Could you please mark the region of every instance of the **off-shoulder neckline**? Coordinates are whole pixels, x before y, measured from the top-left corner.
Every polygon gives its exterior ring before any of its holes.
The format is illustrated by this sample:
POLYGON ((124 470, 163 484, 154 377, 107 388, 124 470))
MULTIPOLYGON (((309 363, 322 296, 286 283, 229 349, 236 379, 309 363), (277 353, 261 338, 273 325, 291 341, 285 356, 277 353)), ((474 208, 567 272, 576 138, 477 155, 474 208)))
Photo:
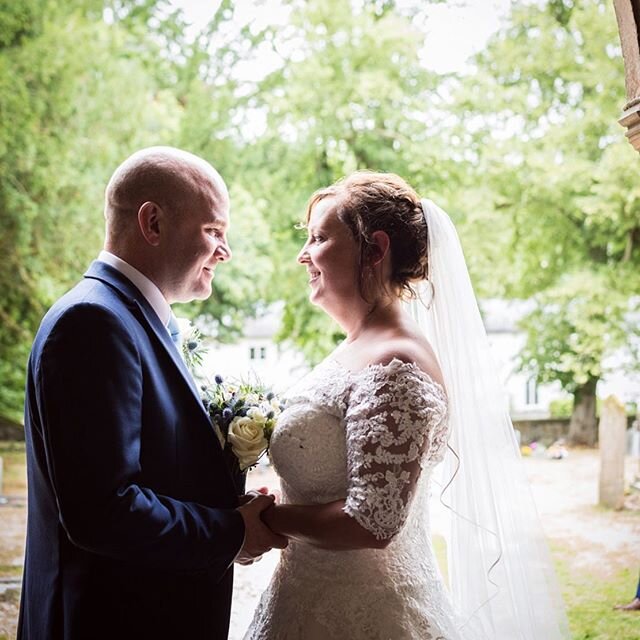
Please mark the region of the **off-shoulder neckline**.
POLYGON ((414 362, 405 362, 394 356, 387 364, 379 363, 371 363, 360 369, 355 371, 350 369, 339 361, 331 354, 326 360, 334 364, 350 376, 356 377, 365 373, 370 370, 375 369, 402 368, 408 368, 412 370, 433 386, 437 388, 445 399, 449 398, 443 386, 414 362))

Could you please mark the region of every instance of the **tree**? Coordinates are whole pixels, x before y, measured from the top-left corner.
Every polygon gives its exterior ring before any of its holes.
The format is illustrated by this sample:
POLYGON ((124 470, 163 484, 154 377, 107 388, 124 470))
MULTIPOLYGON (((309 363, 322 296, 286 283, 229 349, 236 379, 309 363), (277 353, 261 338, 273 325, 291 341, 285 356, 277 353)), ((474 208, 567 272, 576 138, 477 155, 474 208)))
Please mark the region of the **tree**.
POLYGON ((595 396, 597 383, 607 371, 606 362, 610 356, 618 355, 630 369, 637 368, 638 358, 637 348, 640 331, 636 322, 640 305, 639 301, 620 294, 605 277, 594 278, 593 274, 587 272, 562 278, 558 284, 535 297, 536 307, 521 323, 527 335, 526 343, 520 355, 520 369, 536 371, 539 382, 559 381, 563 388, 574 396, 574 405, 569 428, 569 438, 574 444, 595 445, 597 432, 593 427, 593 418, 596 412, 595 396))
POLYGON ((94 19, 95 3, 31 3, 11 3, 14 21, 3 11, 0 57, 0 247, 3 257, 0 267, 0 285, 4 294, 0 302, 0 377, 0 414, 18 422, 21 418, 26 359, 35 330, 48 306, 77 280, 100 247, 103 232, 102 195, 109 174, 126 153, 152 138, 168 142, 176 125, 177 105, 170 95, 160 93, 144 65, 128 54, 129 36, 125 29, 94 19))
POLYGON ((468 178, 472 200, 480 206, 464 221, 463 237, 487 249, 470 261, 477 277, 493 295, 512 297, 538 296, 539 306, 523 324, 529 336, 521 363, 531 368, 541 382, 557 380, 575 395, 572 436, 583 442, 596 441, 595 391, 602 371, 602 358, 623 341, 629 326, 624 312, 640 289, 640 205, 637 176, 627 168, 638 161, 616 120, 624 99, 623 72, 615 18, 608 2, 587 0, 577 3, 515 4, 507 25, 476 59, 476 75, 461 80, 456 97, 460 115, 469 125, 462 141, 474 169, 468 178), (607 339, 599 342, 593 332, 606 334, 607 339))

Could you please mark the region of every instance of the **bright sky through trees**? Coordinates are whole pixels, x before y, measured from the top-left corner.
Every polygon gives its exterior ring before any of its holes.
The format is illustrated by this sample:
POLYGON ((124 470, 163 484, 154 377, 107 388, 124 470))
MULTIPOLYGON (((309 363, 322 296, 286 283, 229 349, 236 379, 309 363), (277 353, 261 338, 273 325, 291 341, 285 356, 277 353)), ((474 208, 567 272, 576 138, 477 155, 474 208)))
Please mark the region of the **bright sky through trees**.
MULTIPOLYGON (((458 0, 441 4, 427 5, 424 9, 427 14, 425 49, 423 55, 426 67, 439 73, 464 71, 467 58, 482 49, 490 35, 499 27, 501 17, 506 14, 511 0, 458 0)), ((182 9, 195 34, 211 19, 219 5, 219 0, 204 2, 200 0, 170 0, 173 6, 182 9)), ((257 15, 264 16, 265 20, 286 21, 286 14, 276 0, 261 2, 253 0, 241 0, 235 4, 249 17, 257 15)), ((398 5, 411 5, 411 0, 399 0, 398 5)))

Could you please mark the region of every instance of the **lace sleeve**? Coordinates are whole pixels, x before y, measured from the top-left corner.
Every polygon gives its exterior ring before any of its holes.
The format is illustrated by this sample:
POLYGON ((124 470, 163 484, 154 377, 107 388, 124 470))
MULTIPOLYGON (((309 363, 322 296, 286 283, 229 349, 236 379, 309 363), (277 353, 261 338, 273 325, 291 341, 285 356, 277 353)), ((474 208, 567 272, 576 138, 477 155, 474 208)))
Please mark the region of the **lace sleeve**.
POLYGON ((431 466, 441 460, 447 440, 447 405, 443 390, 416 366, 395 359, 387 365, 371 365, 357 375, 349 398, 345 415, 347 444, 348 490, 344 510, 378 539, 389 539, 401 529, 406 519, 413 491, 423 467, 431 466))

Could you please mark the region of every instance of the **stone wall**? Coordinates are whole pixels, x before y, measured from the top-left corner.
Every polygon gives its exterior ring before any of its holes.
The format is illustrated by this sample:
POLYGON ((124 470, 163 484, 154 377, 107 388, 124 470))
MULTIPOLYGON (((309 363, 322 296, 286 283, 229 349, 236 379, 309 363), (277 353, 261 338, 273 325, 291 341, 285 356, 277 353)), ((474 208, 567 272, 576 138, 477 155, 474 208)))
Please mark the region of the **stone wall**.
POLYGON ((521 436, 521 445, 529 444, 532 442, 540 442, 547 446, 560 438, 566 438, 569 430, 569 418, 551 418, 547 419, 513 420, 514 428, 520 432, 521 436))
MULTIPOLYGON (((569 430, 569 418, 550 418, 548 419, 513 420, 514 428, 520 432, 521 436, 521 444, 529 444, 535 441, 548 446, 560 438, 567 438, 569 430)), ((634 419, 633 417, 627 417, 627 429, 632 426, 634 419)))

